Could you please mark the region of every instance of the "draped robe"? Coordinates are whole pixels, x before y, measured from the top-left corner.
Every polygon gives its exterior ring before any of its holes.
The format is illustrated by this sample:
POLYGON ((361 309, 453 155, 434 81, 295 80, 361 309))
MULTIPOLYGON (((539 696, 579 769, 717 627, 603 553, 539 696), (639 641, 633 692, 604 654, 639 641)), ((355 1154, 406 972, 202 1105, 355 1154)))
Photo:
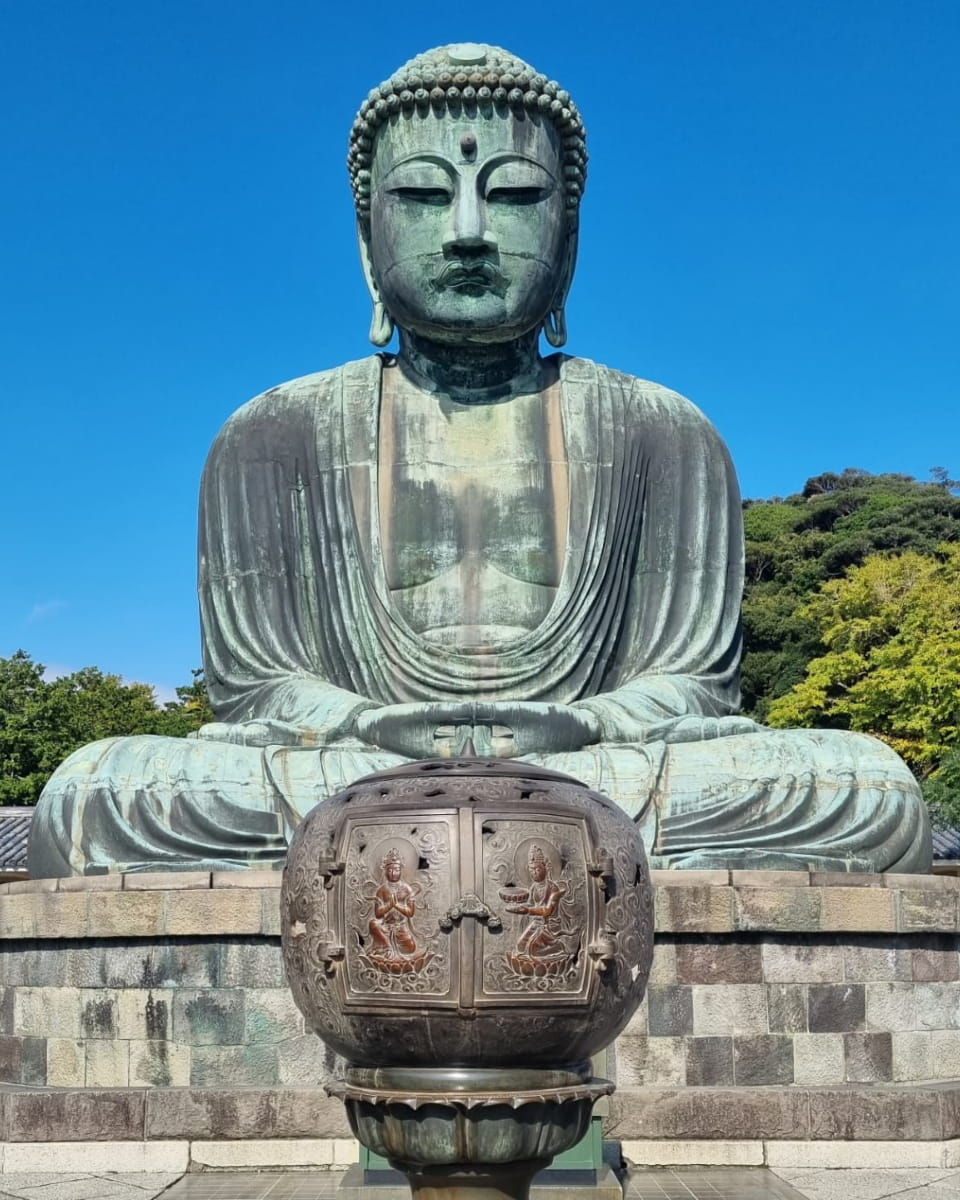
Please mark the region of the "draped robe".
POLYGON ((739 492, 730 459, 714 428, 694 406, 673 392, 584 360, 558 356, 562 424, 569 483, 565 556, 555 600, 541 625, 486 654, 431 642, 413 632, 391 601, 380 543, 378 433, 382 360, 377 356, 285 384, 254 399, 230 418, 211 449, 200 490, 199 587, 206 678, 218 722, 192 741, 146 737, 110 739, 79 750, 59 768, 40 799, 30 846, 31 871, 36 875, 280 862, 293 826, 315 803, 364 774, 404 760, 360 741, 352 731, 356 714, 372 705, 445 700, 548 701, 588 708, 601 722, 603 741, 576 752, 527 756, 605 790, 640 823, 655 866, 764 866, 851 870, 927 870, 931 838, 916 783, 899 758, 875 739, 836 731, 771 731, 718 736, 738 707, 743 547, 739 492), (298 745, 271 745, 271 729, 305 731, 298 745))

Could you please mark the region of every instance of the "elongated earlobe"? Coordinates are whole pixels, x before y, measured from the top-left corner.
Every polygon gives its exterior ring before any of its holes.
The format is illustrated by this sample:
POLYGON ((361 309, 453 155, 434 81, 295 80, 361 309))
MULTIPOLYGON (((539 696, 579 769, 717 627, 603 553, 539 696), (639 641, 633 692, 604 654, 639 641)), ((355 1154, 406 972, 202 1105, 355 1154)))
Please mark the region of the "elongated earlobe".
POLYGON ((544 334, 548 343, 555 348, 561 348, 567 341, 567 331, 564 307, 562 305, 550 310, 545 319, 543 325, 544 334))
POLYGON ((393 335, 394 329, 394 322, 379 299, 373 299, 373 312, 369 335, 369 339, 374 346, 383 347, 389 343, 393 335))
POLYGON ((543 331, 548 344, 556 349, 562 347, 567 341, 567 326, 565 314, 565 304, 572 281, 575 267, 578 243, 578 232, 575 223, 568 231, 562 272, 552 305, 543 322, 543 331))
POLYGON ((386 346, 391 340, 394 330, 394 321, 386 310, 381 298, 370 258, 368 242, 364 226, 358 221, 358 242, 362 268, 373 306, 373 311, 369 334, 369 340, 379 348, 386 346))

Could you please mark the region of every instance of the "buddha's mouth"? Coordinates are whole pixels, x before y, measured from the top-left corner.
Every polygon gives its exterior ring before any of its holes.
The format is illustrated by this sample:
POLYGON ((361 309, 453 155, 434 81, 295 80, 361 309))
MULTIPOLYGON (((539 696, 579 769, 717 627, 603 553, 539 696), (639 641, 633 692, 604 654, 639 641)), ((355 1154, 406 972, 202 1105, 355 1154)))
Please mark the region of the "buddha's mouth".
POLYGON ((475 263, 449 262, 438 273, 434 281, 438 290, 450 289, 469 294, 479 294, 490 291, 501 294, 506 290, 507 282, 504 276, 492 262, 482 260, 475 263))

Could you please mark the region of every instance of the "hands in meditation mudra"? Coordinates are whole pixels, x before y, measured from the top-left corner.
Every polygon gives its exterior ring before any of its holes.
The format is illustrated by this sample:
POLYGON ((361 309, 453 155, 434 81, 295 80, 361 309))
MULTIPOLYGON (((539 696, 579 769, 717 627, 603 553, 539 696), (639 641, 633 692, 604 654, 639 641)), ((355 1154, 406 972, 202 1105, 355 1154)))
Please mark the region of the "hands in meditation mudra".
POLYGON ((372 342, 382 347, 399 331, 399 349, 276 386, 230 417, 211 450, 200 489, 199 584, 206 679, 217 720, 193 739, 113 738, 78 750, 56 771, 38 804, 28 855, 34 877, 144 870, 246 867, 283 860, 292 828, 315 804, 363 775, 412 759, 473 751, 543 764, 607 793, 640 824, 652 866, 924 871, 931 865, 930 832, 917 784, 897 755, 873 738, 842 731, 772 731, 737 715, 743 554, 740 497, 726 448, 701 411, 672 391, 580 358, 538 354, 541 330, 555 349, 566 341, 564 305, 573 274, 586 161, 583 125, 569 95, 534 69, 494 46, 461 45, 435 49, 411 61, 365 100, 353 126, 349 159, 362 263, 373 302, 372 342))

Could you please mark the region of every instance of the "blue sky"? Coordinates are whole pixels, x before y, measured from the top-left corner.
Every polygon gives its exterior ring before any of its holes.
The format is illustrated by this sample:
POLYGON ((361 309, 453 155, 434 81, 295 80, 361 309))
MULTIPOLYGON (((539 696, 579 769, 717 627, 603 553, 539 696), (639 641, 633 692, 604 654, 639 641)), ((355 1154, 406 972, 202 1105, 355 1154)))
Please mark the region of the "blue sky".
POLYGON ((0 353, 6 446, 0 484, 4 577, 0 597, 0 656, 22 647, 57 669, 91 664, 171 690, 201 661, 193 579, 197 484, 208 444, 231 411, 271 384, 367 354, 368 303, 358 267, 344 160, 347 130, 365 93, 415 52, 449 41, 482 40, 507 46, 571 90, 585 117, 591 154, 578 273, 569 309, 570 351, 678 388, 705 409, 730 444, 747 497, 792 493, 812 474, 849 465, 925 476, 934 464, 959 474, 960 250, 960 4, 955 0, 669 0, 652 3, 465 5, 308 3, 304 0, 33 0, 0 5, 0 102, 3 154, 0 353))

